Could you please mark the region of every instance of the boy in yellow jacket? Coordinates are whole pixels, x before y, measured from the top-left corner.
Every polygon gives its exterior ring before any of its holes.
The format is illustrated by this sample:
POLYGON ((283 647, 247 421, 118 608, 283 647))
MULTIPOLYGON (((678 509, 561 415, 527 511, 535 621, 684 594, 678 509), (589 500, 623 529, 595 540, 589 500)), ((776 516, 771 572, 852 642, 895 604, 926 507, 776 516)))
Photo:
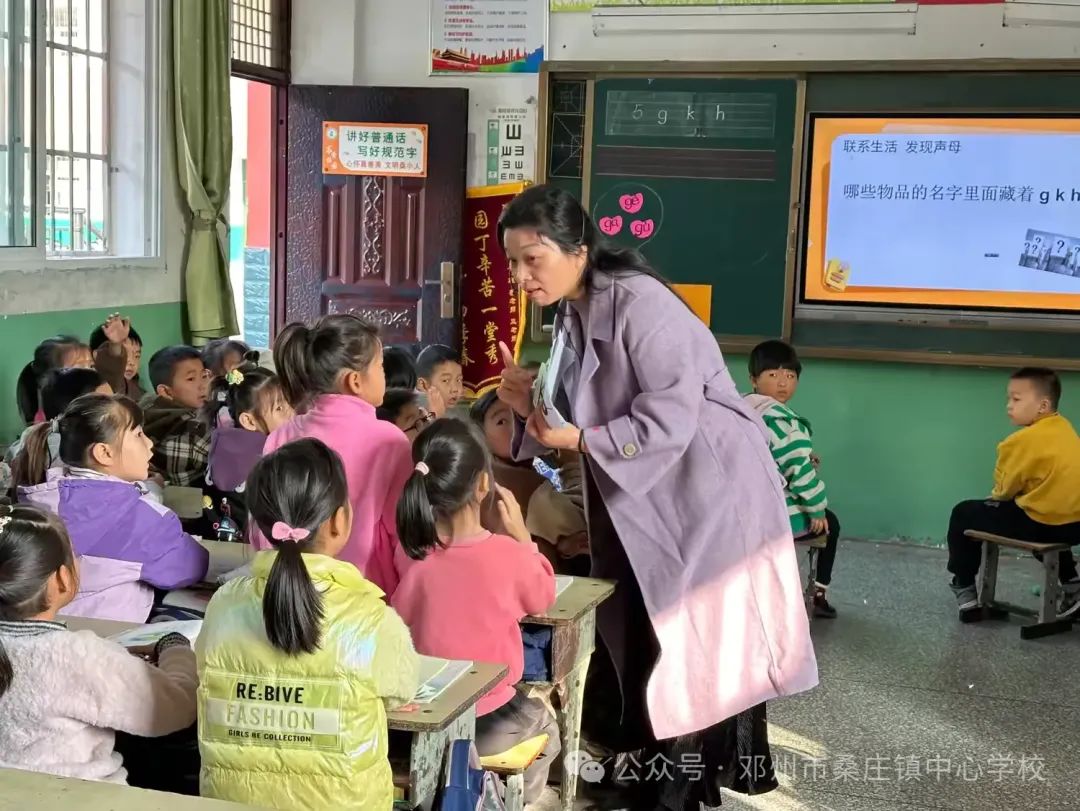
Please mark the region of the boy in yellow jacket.
MULTIPOLYGON (((1058 542, 1074 544, 1080 541, 1080 438, 1069 421, 1057 412, 1062 388, 1057 374, 1049 369, 1025 368, 1015 371, 1008 384, 1007 415, 1020 429, 999 444, 994 476, 994 488, 989 500, 963 501, 953 509, 948 532, 949 560, 948 569, 953 575, 952 587, 962 610, 977 605, 975 579, 981 562, 981 545, 963 535, 966 530, 978 530, 1032 542, 1058 542)), ((1060 578, 1064 589, 1058 615, 1068 617, 1080 610, 1080 581, 1071 551, 1060 555, 1060 578)))

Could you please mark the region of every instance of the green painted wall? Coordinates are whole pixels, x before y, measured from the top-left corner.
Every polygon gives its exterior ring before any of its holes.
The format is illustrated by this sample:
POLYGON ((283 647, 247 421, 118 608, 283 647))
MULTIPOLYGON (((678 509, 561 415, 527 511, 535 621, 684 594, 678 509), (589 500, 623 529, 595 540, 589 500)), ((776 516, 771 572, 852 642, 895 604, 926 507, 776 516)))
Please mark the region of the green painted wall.
MULTIPOLYGON (((951 506, 962 499, 986 497, 991 489, 996 444, 1013 430, 1005 414, 1005 391, 1009 370, 841 361, 807 360, 793 407, 813 423, 816 450, 822 458, 821 472, 829 489, 830 504, 840 519, 845 537, 905 540, 943 545, 951 506)), ((1080 427, 1080 374, 1063 375, 1063 413, 1080 427)), ((741 391, 749 390, 745 356, 727 356, 727 362, 741 391)), ((546 351, 530 345, 523 354, 530 360, 546 358, 546 351)))
MULTIPOLYGON (((5 350, 0 356, 0 392, 4 392, 0 411, 0 442, 8 443, 22 431, 23 425, 15 404, 15 382, 24 365, 29 362, 38 343, 45 338, 58 334, 72 334, 87 340, 92 330, 116 310, 93 309, 0 316, 0 343, 5 350)), ((182 306, 179 302, 120 308, 123 314, 129 317, 144 342, 144 365, 154 351, 167 345, 179 343, 183 340, 182 306)))

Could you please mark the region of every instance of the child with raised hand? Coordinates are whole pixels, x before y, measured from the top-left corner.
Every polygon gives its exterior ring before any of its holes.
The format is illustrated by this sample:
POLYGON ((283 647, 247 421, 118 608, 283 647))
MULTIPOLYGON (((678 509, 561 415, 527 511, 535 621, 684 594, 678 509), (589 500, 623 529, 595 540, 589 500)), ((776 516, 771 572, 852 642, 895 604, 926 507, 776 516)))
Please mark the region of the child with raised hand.
POLYGON ((543 755, 526 772, 525 802, 536 802, 547 782, 548 772, 560 748, 557 726, 544 705, 517 692, 514 685, 522 679, 524 659, 520 619, 549 609, 556 599, 553 567, 534 545, 512 493, 493 482, 490 454, 476 428, 466 421, 442 418, 422 433, 413 447, 414 468, 397 508, 397 525, 402 548, 410 560, 401 562, 401 581, 390 602, 409 626, 419 653, 452 659, 504 663, 509 669, 508 675, 477 703, 476 746, 481 755, 495 754, 543 733, 550 735, 543 755), (481 506, 495 489, 504 536, 486 531, 481 522, 481 506))
POLYGON ((318 439, 303 439, 282 446, 258 462, 248 480, 246 492, 250 518, 268 538, 271 550, 258 553, 252 563, 252 575, 228 581, 211 599, 196 647, 200 678, 201 796, 272 808, 389 809, 393 803, 392 775, 387 756, 387 710, 412 700, 418 686, 419 662, 404 623, 383 601, 383 593, 351 564, 338 559, 350 539, 353 512, 341 458, 318 439))
POLYGON ((243 492, 246 479, 263 452, 267 436, 292 418, 295 413, 285 398, 277 374, 251 363, 244 363, 213 381, 204 414, 212 429, 206 482, 222 492, 243 492), (229 418, 225 421, 222 412, 229 418))
POLYGON ((99 371, 117 394, 123 394, 138 403, 145 395, 139 380, 143 341, 131 325, 130 320, 117 313, 111 316, 91 333, 89 346, 93 355, 95 369, 99 371))
MULTIPOLYGON (((147 621, 154 604, 155 589, 168 590, 190 586, 205 577, 209 553, 182 529, 177 515, 149 497, 143 482, 147 479, 152 444, 142 430, 142 411, 125 397, 90 394, 74 400, 58 421, 60 466, 45 470, 45 481, 20 482, 19 499, 53 511, 66 525, 80 566, 80 591, 64 611, 70 615, 139 622, 147 621)), ((49 424, 39 425, 26 442, 30 470, 43 470, 49 424)))
POLYGON ((162 638, 152 651, 152 665, 117 644, 88 631, 70 632, 58 618, 76 596, 79 577, 67 531, 57 517, 37 507, 23 505, 12 508, 0 506, 0 716, 0 761, 4 766, 82 779, 148 785, 136 774, 129 775, 115 747, 116 731, 147 737, 164 736, 187 728, 196 722, 195 659, 186 638, 173 633, 162 638))
POLYGON ((39 423, 46 419, 41 409, 40 395, 45 376, 52 370, 64 368, 93 368, 93 360, 89 347, 73 336, 55 336, 42 341, 35 349, 33 360, 24 367, 16 382, 16 398, 19 411, 27 425, 39 423))
MULTIPOLYGON (((322 440, 342 457, 354 516, 349 540, 341 550, 341 558, 355 565, 369 580, 391 595, 399 580, 394 565, 394 551, 398 545, 394 516, 398 498, 411 469, 409 439, 393 424, 377 420, 376 408, 382 404, 385 392, 385 378, 382 366, 383 350, 376 327, 351 314, 325 316, 309 327, 299 323, 288 326, 278 337, 274 352, 275 364, 287 400, 302 413, 272 433, 265 444, 266 453, 304 436, 322 440)), ((253 544, 266 549, 269 541, 258 532, 252 533, 253 544)))

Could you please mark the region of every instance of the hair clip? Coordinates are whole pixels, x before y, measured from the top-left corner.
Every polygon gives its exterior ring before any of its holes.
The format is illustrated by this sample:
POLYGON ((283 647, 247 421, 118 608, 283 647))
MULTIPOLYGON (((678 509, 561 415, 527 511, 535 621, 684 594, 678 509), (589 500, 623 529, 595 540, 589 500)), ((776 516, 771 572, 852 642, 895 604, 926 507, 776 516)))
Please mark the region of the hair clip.
POLYGON ((311 535, 310 531, 302 528, 293 528, 286 523, 280 521, 274 523, 271 529, 271 535, 273 539, 279 541, 300 542, 305 540, 311 535))
POLYGON ((421 461, 416 463, 414 470, 422 475, 420 476, 427 476, 430 472, 430 468, 425 462, 421 461))
POLYGON ((244 382, 244 374, 238 369, 233 369, 226 373, 225 378, 226 382, 230 385, 238 385, 244 382))
POLYGON ((0 517, 0 532, 4 531, 13 519, 10 513, 0 517))

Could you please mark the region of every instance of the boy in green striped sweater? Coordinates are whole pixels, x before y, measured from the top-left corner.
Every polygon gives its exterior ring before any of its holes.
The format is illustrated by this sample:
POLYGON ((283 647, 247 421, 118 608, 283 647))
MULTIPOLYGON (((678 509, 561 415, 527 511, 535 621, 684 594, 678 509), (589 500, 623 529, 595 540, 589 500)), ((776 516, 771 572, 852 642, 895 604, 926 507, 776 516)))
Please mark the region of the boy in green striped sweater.
POLYGON ((813 452, 810 423, 787 405, 796 392, 802 368, 794 348, 781 341, 768 341, 756 346, 750 356, 749 369, 754 393, 747 395, 747 401, 763 419, 767 429, 771 451, 785 482, 785 496, 793 533, 796 538, 807 535, 827 535, 827 546, 819 553, 813 614, 817 617, 834 618, 837 612, 828 602, 826 594, 831 578, 840 531, 837 516, 829 510, 825 485, 817 473, 818 460, 813 452))

